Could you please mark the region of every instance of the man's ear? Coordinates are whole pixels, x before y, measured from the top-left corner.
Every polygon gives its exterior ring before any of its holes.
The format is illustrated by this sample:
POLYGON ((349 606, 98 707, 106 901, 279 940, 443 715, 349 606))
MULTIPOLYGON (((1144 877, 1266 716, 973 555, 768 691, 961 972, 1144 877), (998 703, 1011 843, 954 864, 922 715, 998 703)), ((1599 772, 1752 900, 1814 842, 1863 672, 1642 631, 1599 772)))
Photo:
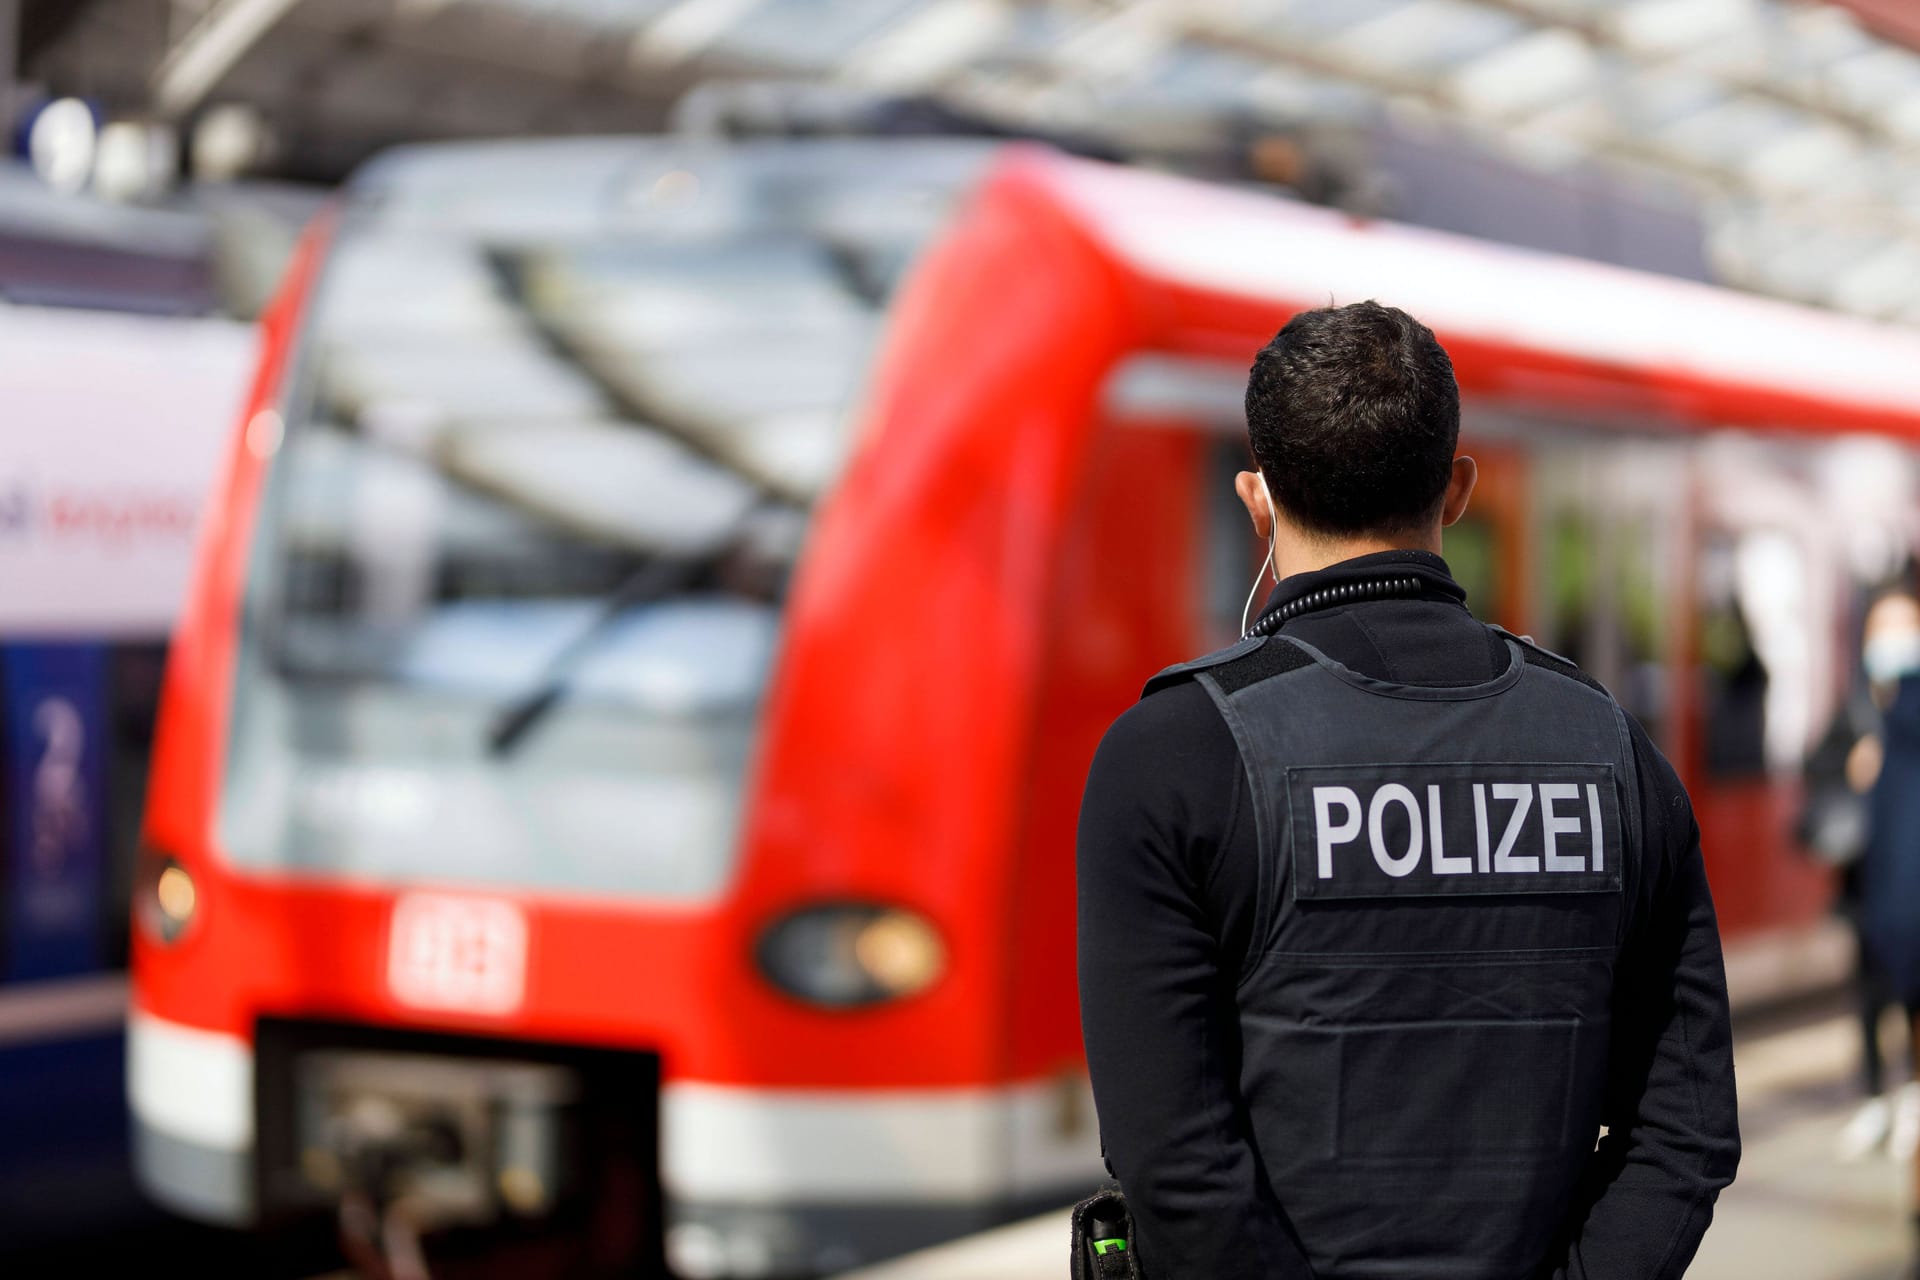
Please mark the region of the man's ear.
POLYGON ((1478 478, 1477 462, 1470 456, 1460 455, 1453 460, 1450 476, 1443 498, 1440 523, 1442 527, 1451 526, 1459 520, 1467 509, 1471 495, 1478 478))
POLYGON ((1264 480, 1258 471, 1239 471, 1235 477, 1234 486, 1236 494, 1248 511, 1256 536, 1264 541, 1273 535, 1273 519, 1264 480))

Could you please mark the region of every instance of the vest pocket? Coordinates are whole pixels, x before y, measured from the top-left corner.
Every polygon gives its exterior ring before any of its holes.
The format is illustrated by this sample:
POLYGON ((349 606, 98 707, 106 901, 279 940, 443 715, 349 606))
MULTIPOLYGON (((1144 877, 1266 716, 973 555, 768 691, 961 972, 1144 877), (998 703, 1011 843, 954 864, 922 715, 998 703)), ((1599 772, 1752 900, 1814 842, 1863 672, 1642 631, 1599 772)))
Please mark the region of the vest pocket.
POLYGON ((1378 1023, 1315 1029, 1331 1036, 1337 1068, 1331 1156, 1346 1161, 1386 1161, 1398 1165, 1523 1162, 1564 1153, 1570 1141, 1581 1023, 1570 1018, 1520 1021, 1474 1020, 1378 1023))
POLYGON ((1284 1162, 1336 1162, 1350 1168, 1507 1167, 1515 1174, 1543 1159, 1554 1163, 1592 1147, 1592 1136, 1574 1132, 1594 1119, 1595 1105, 1579 1101, 1596 1091, 1597 1054, 1584 1053, 1583 1036, 1605 1036, 1605 1027, 1583 1026, 1578 1019, 1396 1021, 1327 1025, 1244 1017, 1248 1071, 1242 1083, 1255 1101, 1256 1127, 1272 1126, 1272 1149, 1284 1162))
POLYGON ((1470 951, 1458 953, 1274 954, 1242 992, 1242 1087, 1263 1166, 1324 1280, 1517 1280, 1537 1273, 1597 1135, 1607 1053, 1609 953, 1581 951, 1470 951))

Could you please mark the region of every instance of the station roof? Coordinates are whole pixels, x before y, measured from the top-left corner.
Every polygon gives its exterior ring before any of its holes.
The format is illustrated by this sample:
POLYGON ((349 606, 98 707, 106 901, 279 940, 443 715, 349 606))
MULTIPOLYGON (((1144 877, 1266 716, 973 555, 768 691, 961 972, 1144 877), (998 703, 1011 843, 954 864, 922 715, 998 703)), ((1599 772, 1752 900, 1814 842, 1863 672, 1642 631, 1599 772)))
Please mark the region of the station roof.
POLYGON ((1437 125, 1548 171, 1592 164, 1694 193, 1704 209, 1714 274, 1734 285, 1870 316, 1920 323, 1920 54, 1920 21, 1902 0, 1801 3, 1794 0, 325 0, 213 0, 171 7, 199 20, 154 22, 150 0, 60 0, 61 29, 34 55, 64 83, 114 86, 176 116, 229 97, 262 103, 309 150, 344 154, 404 137, 657 129, 689 87, 721 80, 776 80, 849 93, 928 94, 1016 129, 1127 140, 1184 133, 1221 139, 1388 117, 1437 125))

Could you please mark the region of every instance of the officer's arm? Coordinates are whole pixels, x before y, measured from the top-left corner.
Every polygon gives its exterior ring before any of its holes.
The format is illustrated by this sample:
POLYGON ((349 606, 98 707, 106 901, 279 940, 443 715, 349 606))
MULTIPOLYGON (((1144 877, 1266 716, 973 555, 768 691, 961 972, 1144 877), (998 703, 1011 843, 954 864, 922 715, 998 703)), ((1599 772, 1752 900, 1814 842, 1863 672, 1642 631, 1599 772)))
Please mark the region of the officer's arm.
POLYGON ((1609 1127, 1590 1163, 1581 1203, 1570 1226, 1564 1266, 1554 1274, 1567 1280, 1663 1280, 1682 1277, 1710 1221, 1717 1193, 1733 1180, 1739 1149, 1729 1017, 1720 942, 1700 850, 1699 830, 1678 778, 1636 727, 1646 859, 1639 917, 1618 968, 1605 1123, 1609 1127))
POLYGON ((1194 794, 1180 749, 1193 726, 1165 721, 1167 700, 1157 695, 1124 715, 1102 742, 1084 794, 1078 837, 1078 946, 1082 1018, 1091 1075, 1109 1163, 1130 1200, 1139 1257, 1150 1280, 1310 1280, 1311 1274, 1261 1182, 1238 1096, 1229 974, 1223 975, 1215 935, 1201 901, 1186 837, 1192 805, 1233 805, 1239 766, 1212 772, 1208 794, 1194 794))

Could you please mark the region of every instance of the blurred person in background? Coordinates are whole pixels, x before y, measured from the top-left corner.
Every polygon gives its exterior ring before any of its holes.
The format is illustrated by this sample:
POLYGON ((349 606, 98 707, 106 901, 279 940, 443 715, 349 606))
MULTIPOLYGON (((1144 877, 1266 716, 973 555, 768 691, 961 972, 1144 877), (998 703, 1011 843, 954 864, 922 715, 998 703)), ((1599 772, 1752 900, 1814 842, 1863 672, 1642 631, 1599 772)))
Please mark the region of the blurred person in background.
MULTIPOLYGON (((1896 1159, 1911 1159, 1920 1145, 1920 1084, 1912 1081, 1889 1093, 1881 1023, 1888 1010, 1899 1004, 1892 984, 1863 933, 1862 862, 1869 835, 1869 797, 1881 763, 1880 708, 1891 696, 1894 684, 1873 678, 1864 662, 1803 768, 1804 801, 1795 830, 1796 839, 1821 863, 1837 871, 1836 911, 1850 925, 1856 944, 1853 984, 1861 1034, 1864 1102, 1841 1131, 1836 1146, 1842 1160, 1855 1160, 1885 1146, 1896 1159)), ((1862 622, 1862 639, 1887 632, 1912 602, 1899 593, 1878 598, 1862 622)), ((1872 661, 1884 661, 1889 651, 1882 645, 1873 651, 1872 661)))
MULTIPOLYGON (((1866 616, 1862 662, 1884 714, 1879 739, 1865 739, 1848 766, 1857 781, 1871 780, 1868 838, 1861 871, 1861 913, 1865 943, 1890 982, 1894 995, 1909 1012, 1910 1026, 1920 1036, 1920 1031, 1920 915, 1920 601, 1904 589, 1879 598, 1866 616)), ((1920 1246, 1920 1169, 1912 1184, 1916 1244, 1920 1246)), ((1920 1278, 1919 1260, 1913 1273, 1920 1278)))
POLYGON ((1403 312, 1370 302, 1297 314, 1256 357, 1245 399, 1255 471, 1235 479, 1277 585, 1238 645, 1158 675, 1103 739, 1089 775, 1078 832, 1078 937, 1083 1028, 1104 1145, 1132 1212, 1135 1260, 1148 1280, 1293 1280, 1451 1275, 1672 1280, 1686 1271, 1739 1156, 1728 1007, 1719 939, 1691 806, 1674 770, 1607 692, 1568 661, 1476 621, 1440 553, 1442 529, 1464 513, 1478 470, 1456 454, 1460 405, 1450 360, 1430 330, 1403 312))

